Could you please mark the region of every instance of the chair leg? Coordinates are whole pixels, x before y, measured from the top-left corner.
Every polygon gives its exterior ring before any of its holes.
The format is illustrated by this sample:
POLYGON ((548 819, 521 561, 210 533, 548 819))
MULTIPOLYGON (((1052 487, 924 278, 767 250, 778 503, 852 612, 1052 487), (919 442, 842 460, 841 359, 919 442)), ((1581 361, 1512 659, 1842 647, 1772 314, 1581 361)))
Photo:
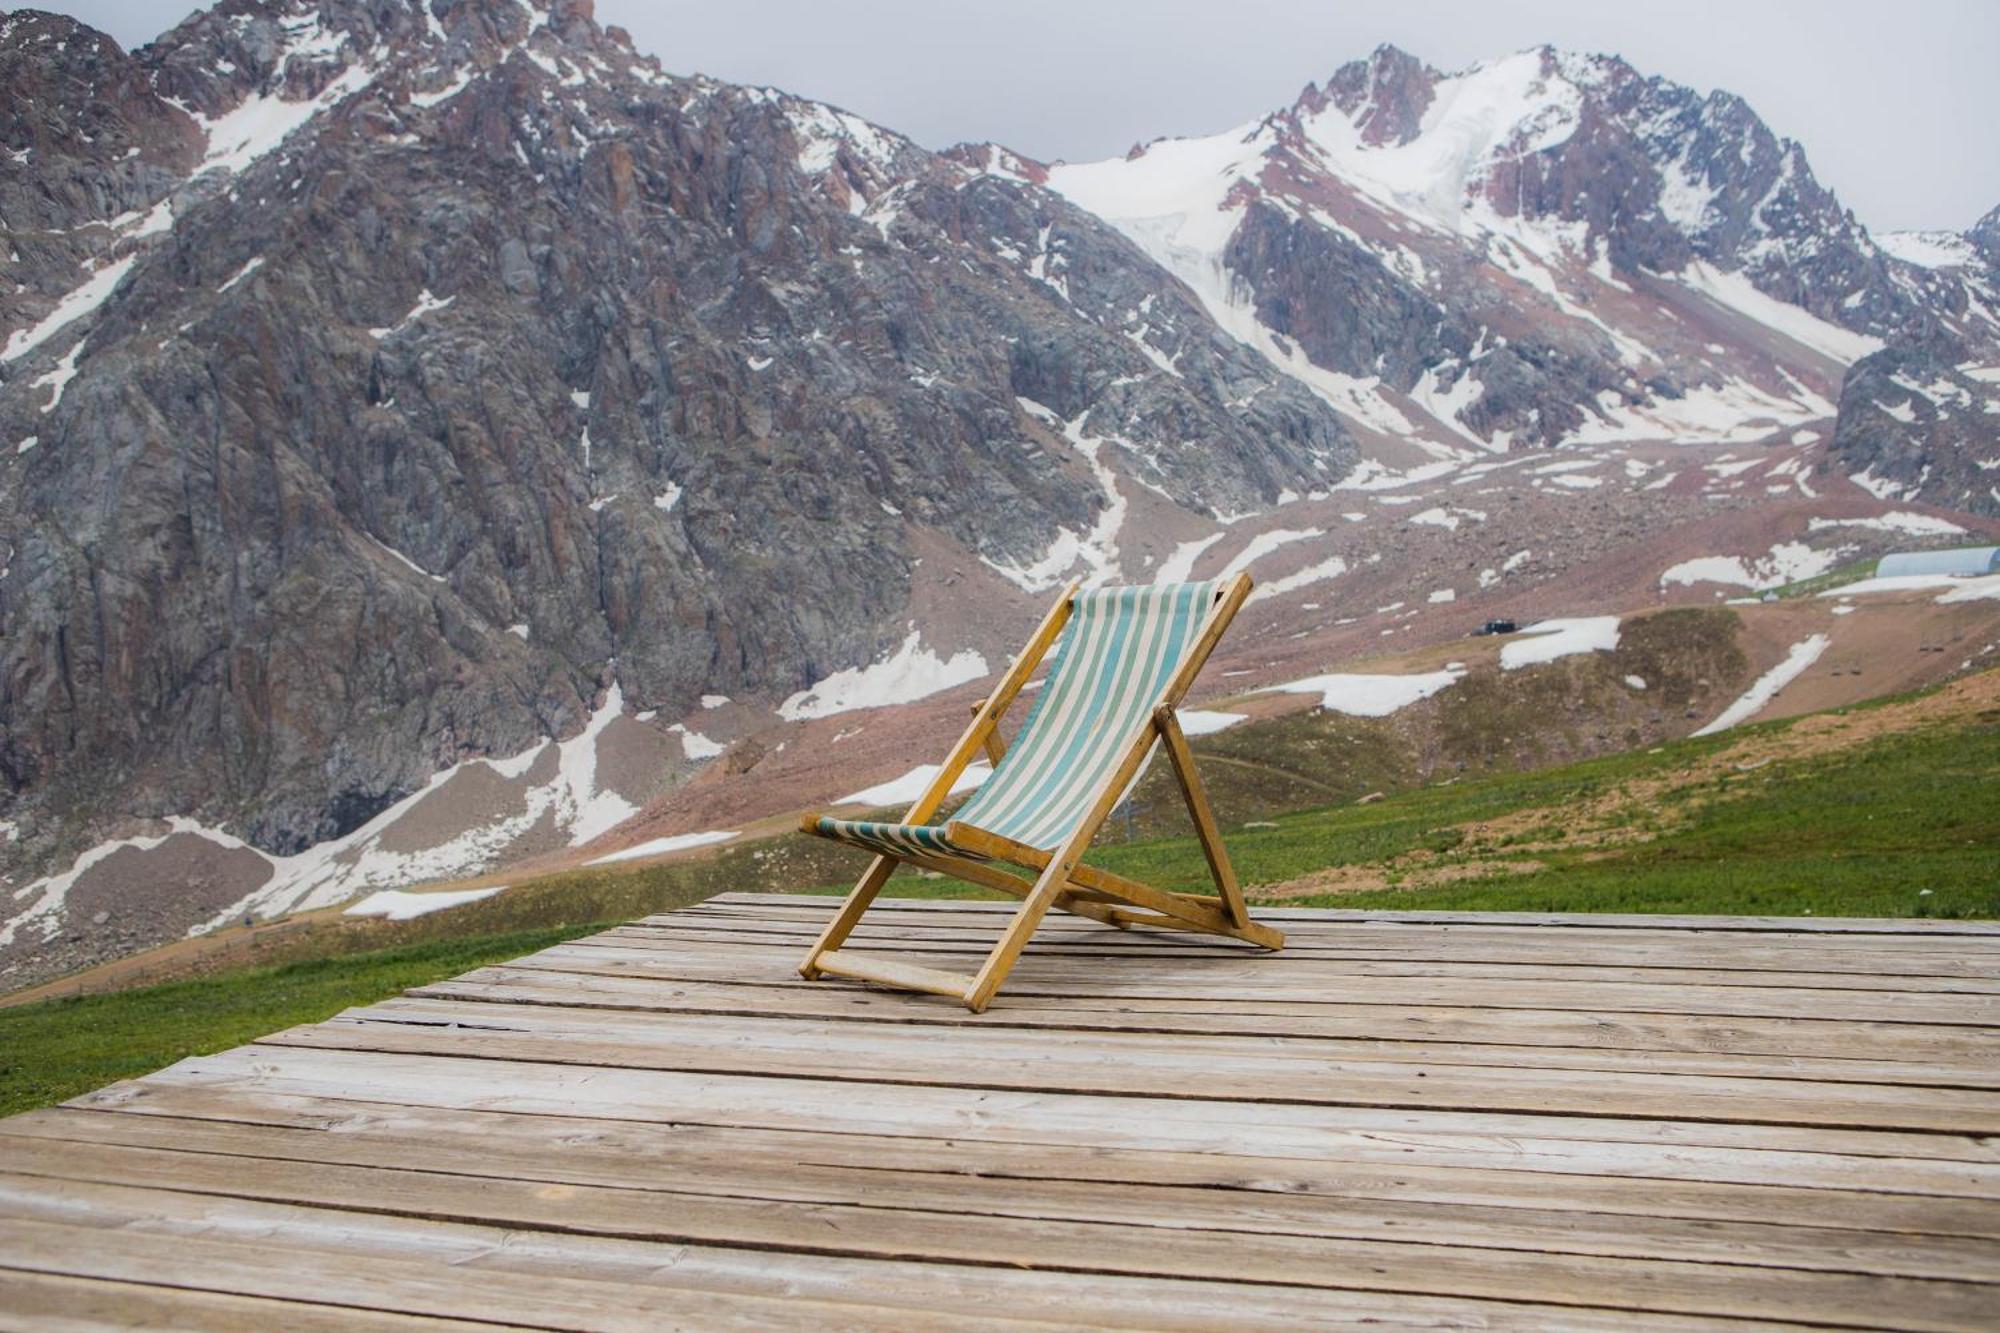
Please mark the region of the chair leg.
POLYGON ((896 868, 897 858, 879 854, 857 882, 838 912, 828 924, 798 968, 800 975, 809 981, 821 975, 817 962, 822 953, 840 948, 896 868))
POLYGON ((979 970, 965 998, 967 1007, 977 1014, 984 1011, 1041 922, 1066 887, 1067 875, 1061 859, 1055 859, 1045 867, 993 950, 979 970))
POLYGON ((1231 923, 1240 929, 1250 924, 1247 907, 1185 736, 1178 722, 1176 710, 1172 704, 1162 704, 1155 711, 1156 725, 1165 742, 1171 764, 1224 909, 1231 923))

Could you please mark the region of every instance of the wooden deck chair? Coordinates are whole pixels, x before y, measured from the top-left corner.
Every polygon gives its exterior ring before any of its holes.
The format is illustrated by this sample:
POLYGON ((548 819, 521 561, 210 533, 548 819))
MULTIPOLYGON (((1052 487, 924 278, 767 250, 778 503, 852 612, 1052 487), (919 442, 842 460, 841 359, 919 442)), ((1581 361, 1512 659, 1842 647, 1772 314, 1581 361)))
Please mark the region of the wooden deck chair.
POLYGON ((896 824, 807 815, 802 831, 872 850, 877 855, 798 969, 808 980, 827 974, 956 997, 975 1012, 984 1011, 1045 914, 1054 907, 1121 928, 1144 925, 1218 934, 1278 950, 1284 935, 1250 920, 1175 711, 1251 589, 1247 574, 1221 584, 1199 583, 1064 591, 990 696, 975 706, 973 720, 921 797, 896 824), (844 942, 900 862, 1020 896, 1023 902, 976 975, 964 976, 844 949, 844 942), (1083 854, 1158 744, 1164 744, 1217 887, 1215 897, 1165 891, 1083 864, 1083 854), (1011 747, 1003 745, 996 725, 1054 645, 1054 663, 1011 747), (991 777, 946 823, 930 822, 968 764, 983 752, 995 763, 991 777), (996 867, 1004 861, 1037 872, 1032 883, 996 867))

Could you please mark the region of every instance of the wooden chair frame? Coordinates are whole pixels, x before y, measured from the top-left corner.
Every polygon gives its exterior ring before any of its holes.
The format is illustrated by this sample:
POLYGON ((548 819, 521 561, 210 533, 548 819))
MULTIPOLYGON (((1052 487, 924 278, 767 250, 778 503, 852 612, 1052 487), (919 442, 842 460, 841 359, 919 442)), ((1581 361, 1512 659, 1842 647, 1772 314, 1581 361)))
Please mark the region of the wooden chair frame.
MULTIPOLYGON (((1276 950, 1284 945, 1283 933, 1252 921, 1175 711, 1251 590, 1250 576, 1240 573, 1220 588, 1197 638, 1159 695, 1149 718, 1132 733, 1114 770, 1100 785, 1084 817, 1054 852, 1036 848, 957 821, 947 822, 944 836, 957 847, 1038 872, 1032 884, 980 860, 934 852, 877 854, 797 970, 808 980, 827 974, 957 998, 975 1013, 985 1010, 1049 909, 1065 910, 1121 929, 1141 925, 1222 935, 1276 950), (976 974, 967 977, 842 948, 900 861, 1020 897, 1023 902, 976 974), (1214 898, 1166 891, 1081 863, 1083 856, 1158 741, 1164 745, 1218 891, 1214 898)), ((974 705, 972 722, 902 822, 922 825, 932 818, 971 761, 983 753, 997 766, 1006 751, 997 724, 1049 652, 1071 616, 1079 584, 1071 583, 1064 591, 988 697, 974 705)), ((807 815, 801 828, 815 832, 817 815, 807 815)))

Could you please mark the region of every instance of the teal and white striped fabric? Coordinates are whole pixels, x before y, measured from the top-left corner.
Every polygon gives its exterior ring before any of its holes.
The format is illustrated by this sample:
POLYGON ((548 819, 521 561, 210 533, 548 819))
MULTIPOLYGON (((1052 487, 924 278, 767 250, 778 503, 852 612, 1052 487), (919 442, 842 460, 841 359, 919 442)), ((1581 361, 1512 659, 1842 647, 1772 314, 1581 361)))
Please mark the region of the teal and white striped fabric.
POLYGON ((820 816, 815 829, 820 835, 892 855, 911 853, 939 852, 956 855, 970 855, 946 841, 942 826, 837 819, 829 816, 820 816))
MULTIPOLYGON (((1215 597, 1212 583, 1098 589, 1078 594, 1071 617, 1056 648, 1052 668, 1024 724, 996 772, 953 817, 981 829, 1046 850, 1053 850, 1077 827, 1135 731, 1148 718, 1163 689, 1197 639, 1215 597)), ((906 851, 962 851, 947 843, 940 828, 820 818, 818 833, 894 855, 906 851)))

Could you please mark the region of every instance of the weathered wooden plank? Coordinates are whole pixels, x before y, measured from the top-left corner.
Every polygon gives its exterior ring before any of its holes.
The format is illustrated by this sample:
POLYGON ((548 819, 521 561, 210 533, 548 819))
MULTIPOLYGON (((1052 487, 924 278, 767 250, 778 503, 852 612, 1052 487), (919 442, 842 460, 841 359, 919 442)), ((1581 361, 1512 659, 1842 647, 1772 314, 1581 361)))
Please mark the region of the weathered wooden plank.
POLYGON ((531 1224, 480 1191, 526 1182, 741 1199, 1155 1226, 1435 1244, 2000 1282, 2000 1249, 1987 1237, 1933 1235, 1917 1246, 1904 1234, 1856 1227, 1850 1216, 1828 1217, 1825 1195, 1784 1222, 1675 1217, 1629 1193, 1621 1215, 1562 1204, 1561 1185, 1545 1197, 1517 1176, 1502 1201, 1474 1203, 1297 1190, 1191 1187, 1158 1181, 1082 1179, 897 1168, 881 1157, 862 1163, 826 1164, 773 1155, 643 1158, 596 1151, 516 1131, 494 1142, 451 1133, 430 1137, 312 1133, 228 1122, 186 1127, 137 1116, 77 1116, 0 1126, 16 1174, 184 1190, 340 1208, 377 1208, 384 1194, 425 1175, 432 1212, 509 1227, 531 1224))
MULTIPOLYGON (((1433 946, 1534 948, 1555 959, 1601 945, 1608 949, 1657 949, 1669 954, 1710 950, 1810 958, 1817 950, 1832 956, 1851 955, 1889 959, 1959 958, 1989 967, 2000 957, 2000 944, 1988 937, 1669 932, 1569 929, 1350 924, 1321 928, 1293 919, 1286 926, 1315 950, 1433 946)), ((639 931, 694 930, 735 922, 747 929, 776 931, 811 924, 819 915, 808 909, 766 915, 699 909, 682 919, 658 917, 635 920, 625 928, 639 931)), ((868 921, 869 930, 925 930, 992 936, 996 918, 986 913, 909 912, 886 908, 868 921)), ((1088 944, 1112 948, 1172 945, 1173 937, 1111 934, 1099 923, 1076 917, 1056 918, 1047 945, 1088 944)), ((1195 952, 1200 940, 1180 945, 1195 952)))
MULTIPOLYGON (((1940 992, 2000 996, 2000 967, 1933 975, 1876 964, 1875 970, 1806 970, 1768 958, 1764 967, 1724 967, 1676 953, 1663 958, 1658 951, 1626 950, 1623 958, 1593 949, 1588 955, 1526 956, 1539 952, 1516 948, 1513 960, 1455 957, 1446 949, 1426 958, 1361 958, 1304 944, 1287 952, 1314 963, 1313 975, 1346 977, 1417 976, 1480 979, 1637 981, 1708 986, 1759 986, 1940 992)), ((657 945, 678 949, 697 948, 725 953, 737 946, 785 947, 808 937, 801 922, 798 929, 710 927, 696 929, 637 926, 617 928, 572 943, 586 947, 646 948, 657 945)), ((1157 960, 1188 961, 1187 948, 1162 944, 1157 938, 1107 930, 1077 942, 1037 942, 1028 957, 1129 961, 1133 967, 1157 965, 1157 960)), ((915 952, 976 956, 990 939, 985 932, 872 926, 856 930, 848 947, 871 952, 915 952)), ((1833 962, 1822 953, 1816 963, 1833 962)))
MULTIPOLYGON (((86 1244, 115 1230, 169 1235, 185 1231, 286 1246, 290 1270, 307 1282, 323 1263, 377 1255, 447 1264, 474 1286, 489 1272, 587 1279, 608 1292, 631 1287, 630 1314, 611 1326, 636 1322, 642 1309, 679 1292, 776 1297, 839 1311, 866 1327, 936 1327, 942 1310, 955 1327, 984 1327, 988 1310, 1000 1309, 1031 1327, 1078 1325, 1200 1330, 1216 1328, 1375 1327, 1382 1324, 1517 1329, 1699 1328, 1714 1325, 1676 1316, 1366 1291, 1054 1271, 876 1259, 787 1251, 678 1246, 554 1231, 503 1231, 478 1225, 375 1213, 352 1218, 333 1211, 161 1191, 85 1186, 70 1200, 29 1200, 60 1212, 86 1244)), ((674 1326, 704 1326, 699 1299, 674 1326)))
MULTIPOLYGON (((1062 917, 1033 952, 1046 957, 1171 958, 1193 965, 1223 962, 1254 965, 1274 974, 1345 961, 1515 962, 1562 972, 1573 966, 1625 965, 1643 969, 1774 970, 1834 975, 1857 974, 1893 980, 1927 976, 1934 965, 1965 980, 1991 982, 2000 972, 2000 952, 1982 954, 1923 940, 1895 948, 1846 938, 1805 937, 1780 943, 1752 938, 1650 937, 1621 933, 1599 940, 1528 936, 1520 932, 1453 932, 1432 936, 1403 931, 1326 937, 1300 932, 1300 952, 1278 970, 1269 954, 1228 939, 1157 932, 1116 931, 1093 922, 1070 928, 1073 917, 1062 917)), ((674 924, 636 922, 587 940, 593 943, 691 940, 728 949, 741 945, 780 946, 803 935, 812 922, 743 921, 731 930, 728 918, 703 918, 674 924)), ((975 948, 993 938, 990 925, 947 918, 893 919, 885 916, 866 925, 864 937, 878 941, 924 941, 975 948)))
POLYGON ((197 1328, 210 1333, 265 1333, 281 1326, 289 1333, 449 1333, 499 1329, 507 1325, 328 1307, 294 1299, 269 1299, 116 1281, 92 1280, 0 1268, 0 1327, 36 1329, 42 1333, 80 1333, 84 1330, 197 1328))
MULTIPOLYGON (((1438 976, 1467 979, 1645 982, 1693 985, 1906 991, 1989 996, 2000 994, 2000 967, 1983 968, 1957 962, 1917 964, 1908 960, 1871 960, 1847 954, 1719 957, 1649 949, 1592 951, 1554 960, 1523 948, 1476 950, 1442 947, 1405 950, 1316 950, 1308 943, 1287 959, 1298 963, 1302 973, 1337 976, 1438 976)), ((1053 965, 1087 969, 1103 963, 1124 970, 1209 967, 1248 961, 1244 945, 1197 935, 1134 930, 1120 935, 1127 944, 1038 942, 1028 957, 1053 965)), ((634 929, 574 943, 582 947, 683 950, 696 949, 729 958, 742 948, 785 948, 796 938, 777 933, 725 931, 673 932, 634 929)), ((850 946, 878 954, 975 955, 983 936, 893 927, 882 933, 872 926, 850 946)))
MULTIPOLYGON (((1380 1035, 1328 1036, 1295 1033, 1284 1018, 1245 1022, 1239 1015, 1181 1028, 1169 1017, 1139 1022, 1124 1012, 1057 1014, 1031 1010, 1025 1022, 1011 1009, 1005 1025, 990 1021, 932 1022, 929 1015, 887 1014, 829 1004, 803 1006, 764 987, 715 987, 708 997, 671 996, 626 1005, 594 1002, 586 992, 553 987, 524 1004, 518 987, 456 981, 428 986, 367 1009, 378 1018, 407 1013, 412 1021, 455 1021, 450 1005, 477 1006, 480 1022, 535 1024, 534 1014, 553 1009, 564 1022, 598 1022, 657 1034, 695 1027, 712 1033, 734 1029, 740 1020, 955 1029, 1043 1034, 1091 1046, 1101 1057, 1108 1040, 1144 1052, 1152 1043, 1193 1038, 1224 1051, 1296 1051, 1330 1060, 1350 1059, 1451 1067, 1685 1074, 1923 1087, 1934 1086, 2000 1091, 2000 1061, 1991 1067, 1916 1053, 1900 1059, 1827 1054, 1775 1054, 1711 1049, 1713 1028, 1684 1031, 1677 1047, 1660 1043, 1632 1050, 1605 1042, 1595 1047, 1523 1042, 1511 1028, 1490 1032, 1484 1042, 1380 1035)), ((1828 1033, 1820 1051, 1839 1051, 1838 1032, 1828 1033)))
MULTIPOLYGON (((1469 913, 1447 920, 1430 914, 1384 910, 1344 911, 1269 904, 1259 909, 1316 936, 1459 934, 1503 934, 1549 941, 1611 937, 1758 942, 1778 947, 1839 934, 1842 946, 1867 947, 1913 944, 1990 954, 2000 950, 2000 935, 1987 920, 1851 919, 1846 927, 1832 919, 1807 916, 1766 918, 1746 928, 1732 927, 1729 918, 1572 913, 1534 922, 1509 913, 1469 913)), ((737 894, 724 895, 637 920, 657 923, 685 913, 703 917, 732 916, 760 920, 799 914, 824 918, 839 900, 829 895, 801 893, 768 896, 764 902, 747 903, 737 894)), ((881 910, 904 918, 993 920, 1006 914, 1005 900, 982 898, 883 898, 881 910)))
POLYGON ((1132 1187, 1140 1199, 1163 1187, 1484 1208, 1541 1208, 1616 1215, 1751 1222, 1989 1240, 2000 1235, 2000 1201, 1840 1187, 1854 1178, 1852 1162, 1827 1172, 1800 1158, 1784 1184, 1702 1176, 1718 1164, 1661 1155, 1664 1171, 1601 1175, 1543 1170, 1526 1154, 1503 1165, 1413 1152, 1366 1158, 1272 1158, 1246 1154, 964 1139, 931 1142, 906 1136, 672 1123, 607 1122, 582 1117, 364 1104, 296 1095, 156 1087, 113 1112, 60 1108, 15 1119, 7 1133, 77 1141, 237 1152, 246 1133, 296 1159, 367 1163, 405 1143, 494 1154, 528 1163, 521 1176, 614 1184, 723 1175, 738 1167, 780 1173, 849 1168, 878 1181, 950 1179, 1086 1182, 1132 1187))
MULTIPOLYGON (((1202 1229, 1178 1223, 1140 1226, 937 1211, 688 1195, 665 1197, 648 1191, 575 1186, 552 1198, 546 1188, 515 1181, 467 1181, 438 1173, 370 1171, 254 1159, 203 1163, 193 1154, 154 1153, 152 1169, 125 1162, 142 1187, 65 1181, 68 1192, 101 1199, 125 1197, 140 1215, 174 1205, 161 1194, 189 1195, 170 1159, 194 1160, 194 1194, 247 1223, 263 1215, 251 1205, 278 1203, 345 1210, 360 1205, 372 1215, 427 1217, 443 1211, 514 1231, 552 1230, 661 1244, 734 1244, 887 1260, 907 1258, 1042 1270, 1166 1277, 1227 1273, 1229 1282, 1456 1296, 1739 1318, 1779 1317, 1855 1327, 1974 1328, 2000 1292, 1987 1283, 1736 1264, 1723 1284, 1706 1263, 1554 1253, 1525 1244, 1516 1248, 1202 1229), (203 1178, 228 1186, 228 1195, 201 1192, 203 1178), (308 1206, 267 1195, 288 1193, 313 1200, 308 1206)), ((39 1222, 0 1222, 0 1263, 64 1273, 34 1241, 39 1222)), ((460 1303, 520 1297, 498 1274, 482 1273, 478 1288, 459 1294, 460 1303)), ((21 1204, 31 1202, 34 1178, 0 1174, 0 1187, 21 1204)), ((314 1265, 316 1297, 329 1299, 318 1274, 349 1268, 369 1274, 380 1261, 356 1265, 321 1260, 314 1265)), ((562 1295, 587 1298, 590 1284, 569 1278, 562 1295)), ((788 1310, 790 1323, 835 1312, 788 1310)), ((419 1295, 422 1272, 399 1274, 419 1295)), ((550 1310, 555 1292, 542 1292, 536 1305, 550 1310)))
MULTIPOLYGON (((1678 951, 1592 951, 1556 960, 1519 949, 1493 959, 1449 947, 1407 951, 1317 951, 1305 946, 1280 969, 1238 942, 1150 930, 1123 935, 1127 945, 1042 945, 1027 955, 1042 968, 1059 967, 1080 976, 1097 964, 1120 973, 1204 973, 1294 986, 1305 979, 1359 975, 1432 975, 1504 981, 1662 981, 1679 985, 1932 991, 1977 997, 1995 996, 2000 971, 1879 957, 1816 957, 1803 953, 1710 959, 1678 951)), ((692 953, 747 963, 792 944, 785 936, 760 933, 691 933, 634 929, 561 946, 574 952, 596 949, 677 955, 692 953)), ((869 950, 941 957, 977 953, 982 938, 893 929, 863 937, 869 950)))
POLYGON ((1290 1157, 1386 1152, 1388 1160, 1416 1160, 1424 1148, 1448 1159, 1600 1174, 1707 1159, 1764 1173, 1741 1178, 1786 1181, 1817 1163, 1833 1170, 1836 1187, 1996 1197, 2000 1187, 2000 1144, 1971 1136, 1700 1122, 1184 1100, 1144 1101, 1095 1095, 853 1084, 832 1095, 818 1079, 733 1076, 270 1046, 247 1047, 185 1060, 136 1084, 116 1085, 76 1100, 79 1106, 115 1107, 163 1084, 297 1093, 356 1101, 623 1119, 737 1125, 1077 1144, 1101 1143, 1116 1124, 1118 1141, 1130 1146, 1290 1157))
MULTIPOLYGON (((2000 975, 2000 951, 1978 952, 1950 946, 1948 941, 1898 941, 1890 948, 1860 937, 1801 937, 1778 940, 1753 937, 1647 936, 1624 932, 1587 940, 1452 928, 1434 934, 1408 930, 1318 936, 1293 924, 1296 958, 1330 962, 1394 962, 1534 966, 1562 974, 1572 967, 1621 967, 1671 974, 1687 971, 1804 973, 1809 975, 1870 977, 1897 987, 1918 987, 1931 980, 1957 980, 1990 986, 2000 975)), ((1156 931, 1116 931, 1064 915, 1037 937, 1032 952, 1043 957, 1223 959, 1269 961, 1234 940, 1156 931)), ((810 932, 812 920, 777 921, 715 916, 670 924, 634 922, 608 938, 695 940, 726 948, 745 943, 782 946, 810 932)), ((928 915, 902 918, 880 912, 859 930, 872 944, 933 942, 975 948, 992 940, 990 924, 928 915)))
MULTIPOLYGON (((1548 921, 1524 921, 1509 913, 1469 913, 1448 921, 1425 913, 1368 910, 1348 912, 1271 903, 1261 909, 1314 935, 1488 932, 1549 940, 1614 935, 1686 940, 1728 938, 1774 943, 1837 935, 1854 937, 1841 942, 1859 947, 1867 942, 1932 941, 1936 946, 1988 952, 2000 949, 2000 935, 1988 920, 1853 919, 1847 928, 1830 919, 1807 916, 1767 918, 1749 928, 1732 928, 1728 918, 1568 913, 1548 921)), ((737 916, 746 919, 777 919, 791 915, 829 915, 838 897, 813 893, 774 895, 752 904, 735 895, 723 895, 636 920, 654 923, 684 914, 706 917, 737 916)), ((880 910, 906 918, 989 920, 1006 915, 1006 900, 975 896, 946 898, 884 896, 880 910)))
POLYGON ((1486 1010, 1468 1005, 1407 1007, 1386 1016, 1379 1006, 1319 1002, 1249 1001, 1220 1005, 1177 999, 1125 999, 1093 997, 1012 997, 1006 1007, 973 1017, 917 996, 903 1000, 861 990, 821 987, 809 995, 789 983, 683 981, 499 966, 477 969, 457 979, 414 989, 409 994, 698 1014, 792 1014, 911 1024, 1065 1028, 1107 1032, 1217 1033, 1249 1037, 1289 1035, 1421 1043, 1456 1042, 1522 1047, 1557 1046, 1642 1052, 1717 1052, 1751 1057, 1829 1056, 1912 1065, 1927 1061, 1946 1085, 2000 1068, 2000 1037, 1984 1029, 1795 1018, 1758 1019, 1610 1013, 1588 1010, 1486 1010))
POLYGON ((1225 1038, 1127 1039, 1116 1062, 1104 1060, 1102 1046, 1062 1033, 936 1031, 920 1037, 874 1025, 747 1020, 668 1030, 585 1014, 564 1022, 552 1014, 444 1006, 430 1010, 360 1010, 263 1038, 263 1044, 729 1074, 776 1075, 860 1082, 1350 1106, 1451 1109, 1940 1131, 1967 1134, 2000 1133, 2000 1095, 1979 1090, 1904 1087, 1628 1071, 1618 1072, 1395 1064, 1266 1043, 1250 1051, 1225 1038))
MULTIPOLYGON (((1681 1013, 1755 1017, 1819 1017, 1980 1027, 2000 1026, 2000 996, 1942 995, 1880 990, 1837 991, 1767 986, 1698 987, 1640 983, 1493 980, 1479 984, 1478 1001, 1486 1008, 1586 1008, 1614 1012, 1681 1013)), ((1151 967, 1092 966, 1087 976, 1060 961, 1029 953, 1018 960, 1007 995, 1091 995, 1133 998, 1332 1000, 1390 1006, 1449 1004, 1466 998, 1466 984, 1446 978, 1370 977, 1366 985, 1342 983, 1337 974, 1316 973, 1308 959, 1280 971, 1264 962, 1202 960, 1197 964, 1159 960, 1151 967)), ((640 946, 560 944, 515 961, 517 967, 696 980, 782 979, 787 950, 740 946, 725 952, 665 945, 640 946)), ((920 952, 909 955, 911 964, 949 972, 951 958, 920 952)))
MULTIPOLYGON (((138 1197, 112 1239, 91 1228, 0 1215, 0 1269, 286 1300, 308 1289, 315 1304, 389 1314, 402 1313, 573 1330, 642 1330, 693 1325, 725 1329, 808 1328, 832 1321, 884 1319, 890 1312, 875 1304, 798 1300, 665 1288, 640 1289, 549 1274, 521 1275, 487 1267, 471 1275, 450 1264, 381 1254, 303 1253, 298 1245, 263 1244, 240 1235, 224 1240, 189 1234, 147 1234, 130 1223, 146 1216, 145 1202, 162 1202, 156 1192, 132 1190, 138 1197)), ((211 1211, 249 1213, 241 1200, 210 1199, 211 1211)), ((943 1315, 916 1322, 941 1329, 953 1322, 943 1315)), ((335 1215, 327 1223, 352 1228, 360 1219, 335 1215)), ((71 1184, 69 1195, 88 1194, 94 1187, 71 1184)))

